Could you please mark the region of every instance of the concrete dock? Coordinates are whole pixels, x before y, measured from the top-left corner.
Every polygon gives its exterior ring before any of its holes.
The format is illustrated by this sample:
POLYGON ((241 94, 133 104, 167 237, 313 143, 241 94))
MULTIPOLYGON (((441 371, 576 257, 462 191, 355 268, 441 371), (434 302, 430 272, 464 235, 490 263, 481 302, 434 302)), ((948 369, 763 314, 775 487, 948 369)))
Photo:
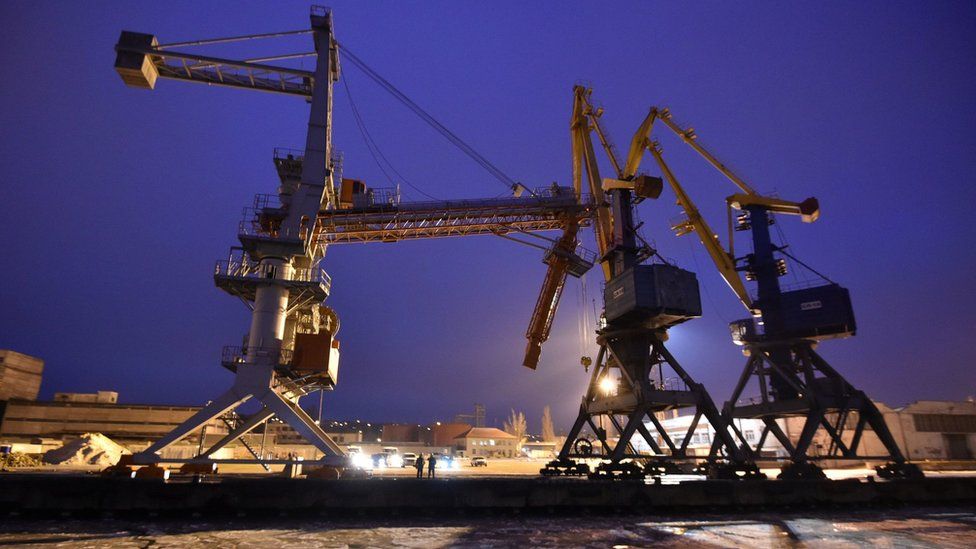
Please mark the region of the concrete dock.
POLYGON ((247 477, 226 477, 215 480, 172 479, 168 481, 57 474, 0 474, 0 508, 4 514, 27 516, 40 515, 102 516, 106 514, 194 515, 306 514, 335 516, 369 514, 396 516, 401 513, 431 512, 464 514, 469 512, 562 513, 609 513, 622 512, 655 513, 833 507, 953 505, 976 504, 976 478, 966 477, 892 481, 849 480, 829 481, 719 481, 697 480, 668 484, 637 481, 593 481, 566 478, 460 479, 434 480, 398 479, 323 480, 247 477))

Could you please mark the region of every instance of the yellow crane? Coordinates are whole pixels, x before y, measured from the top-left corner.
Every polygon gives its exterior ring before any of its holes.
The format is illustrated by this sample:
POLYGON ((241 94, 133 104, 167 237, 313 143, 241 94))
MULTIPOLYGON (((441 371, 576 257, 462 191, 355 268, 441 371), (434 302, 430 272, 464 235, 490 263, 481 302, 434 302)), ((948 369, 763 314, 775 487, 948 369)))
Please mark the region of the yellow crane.
MULTIPOLYGON (((634 217, 634 205, 647 198, 658 198, 664 186, 661 178, 637 174, 641 151, 632 149, 624 163, 619 160, 600 120, 604 111, 590 101, 591 89, 575 86, 571 125, 573 187, 579 192, 586 188, 592 196, 593 222, 598 257, 605 280, 603 320, 596 334, 600 349, 592 369, 589 385, 576 419, 556 459, 540 471, 545 475, 589 475, 594 478, 637 478, 692 470, 696 465, 715 478, 761 477, 744 442, 736 440, 705 388, 690 375, 665 346, 670 328, 702 314, 696 275, 665 262, 644 264, 656 253, 640 235, 634 217), (708 458, 702 459, 688 449, 702 419, 715 428, 708 458), (693 416, 687 431, 676 435, 665 430, 657 414, 688 409, 693 416), (613 177, 602 178, 592 136, 596 136, 613 170, 613 177), (592 471, 583 460, 599 457, 604 461, 592 471)), ((648 120, 643 127, 649 128, 653 120, 648 120)))
POLYGON ((626 173, 634 174, 640 166, 645 151, 649 151, 654 158, 664 178, 675 193, 678 204, 682 207, 686 219, 672 227, 679 236, 693 232, 697 235, 723 278, 744 307, 754 314, 759 314, 739 273, 735 259, 731 209, 741 210, 748 206, 757 205, 765 207, 768 211, 799 216, 803 222, 811 223, 819 218, 819 205, 817 199, 812 197, 798 203, 761 195, 706 149, 698 143, 693 128, 681 129, 673 120, 669 110, 652 107, 632 139, 626 165, 626 173), (714 231, 703 217, 662 156, 662 150, 658 142, 651 139, 651 133, 656 120, 661 122, 739 188, 741 192, 730 196, 725 200, 729 209, 728 222, 728 234, 729 250, 725 249, 714 231))

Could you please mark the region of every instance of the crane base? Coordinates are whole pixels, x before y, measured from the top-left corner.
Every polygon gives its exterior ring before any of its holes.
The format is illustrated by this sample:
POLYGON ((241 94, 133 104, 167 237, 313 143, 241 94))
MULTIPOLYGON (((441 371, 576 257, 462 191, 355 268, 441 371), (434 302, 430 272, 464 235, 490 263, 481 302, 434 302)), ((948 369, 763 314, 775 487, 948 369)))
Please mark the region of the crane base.
POLYGON ((880 478, 888 480, 903 479, 907 479, 911 480, 924 478, 924 474, 916 464, 901 462, 891 462, 880 466, 874 467, 880 478))

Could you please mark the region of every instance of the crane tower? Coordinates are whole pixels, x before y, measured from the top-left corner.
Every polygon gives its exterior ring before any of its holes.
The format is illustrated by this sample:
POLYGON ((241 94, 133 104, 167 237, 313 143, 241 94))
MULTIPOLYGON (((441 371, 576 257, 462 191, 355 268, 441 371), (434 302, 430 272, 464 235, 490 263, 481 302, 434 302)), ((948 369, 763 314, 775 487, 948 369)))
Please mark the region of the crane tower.
POLYGON ((152 90, 160 78, 250 89, 304 97, 311 103, 304 151, 298 163, 293 155, 274 158, 282 182, 277 196, 258 196, 237 233, 240 245, 232 248, 228 258, 217 262, 213 278, 218 287, 246 302, 253 313, 244 345, 224 348, 222 364, 236 373, 233 385, 168 434, 135 457, 134 463, 159 463, 161 450, 253 398, 262 404, 261 410, 230 430, 229 434, 199 455, 204 459, 272 418, 281 418, 323 453, 325 462, 344 465, 344 452, 298 404, 300 398, 313 391, 335 387, 338 367, 337 315, 323 303, 330 293, 330 278, 320 266, 324 248, 315 244, 313 230, 319 211, 334 207, 336 162, 332 154, 332 89, 339 76, 339 64, 330 11, 313 7, 308 30, 160 45, 154 35, 123 31, 116 48, 116 69, 127 85, 152 90), (311 71, 266 64, 270 61, 294 56, 269 57, 256 61, 237 61, 189 53, 184 49, 209 44, 277 37, 288 34, 312 34, 314 47, 315 68, 311 71))
MULTIPOLYGON (((555 184, 530 191, 520 184, 514 197, 401 203, 398 189, 371 189, 362 181, 341 178, 341 158, 333 152, 332 131, 333 85, 339 80, 339 46, 334 37, 331 11, 313 6, 309 29, 303 30, 163 44, 153 35, 123 31, 117 45, 115 67, 127 86, 153 90, 160 78, 255 90, 300 97, 311 103, 304 150, 275 149, 273 161, 280 180, 277 193, 257 195, 238 228, 239 245, 231 248, 227 258, 217 262, 213 275, 216 286, 245 302, 251 310, 250 329, 242 346, 224 346, 221 363, 236 374, 232 386, 164 437, 132 458, 135 465, 189 461, 161 458, 161 451, 253 398, 262 404, 260 411, 232 424, 229 434, 201 452, 189 462, 211 463, 215 452, 274 418, 282 419, 324 454, 321 463, 341 467, 347 464, 343 451, 298 405, 299 399, 316 390, 332 390, 337 382, 339 351, 337 313, 323 303, 331 292, 331 279, 321 266, 328 245, 358 242, 394 242, 402 240, 482 235, 495 235, 521 241, 513 236, 558 230, 570 235, 554 243, 546 258, 558 256, 560 265, 574 265, 560 272, 564 282, 567 270, 579 277, 591 264, 579 255, 576 230, 589 224, 595 212, 587 196, 555 184), (274 38, 311 33, 315 51, 242 60, 225 59, 189 52, 185 49, 212 44, 274 38), (267 63, 272 61, 314 56, 316 67, 311 71, 267 63)), ((256 460, 235 460, 267 464, 276 462, 252 451, 256 460)))

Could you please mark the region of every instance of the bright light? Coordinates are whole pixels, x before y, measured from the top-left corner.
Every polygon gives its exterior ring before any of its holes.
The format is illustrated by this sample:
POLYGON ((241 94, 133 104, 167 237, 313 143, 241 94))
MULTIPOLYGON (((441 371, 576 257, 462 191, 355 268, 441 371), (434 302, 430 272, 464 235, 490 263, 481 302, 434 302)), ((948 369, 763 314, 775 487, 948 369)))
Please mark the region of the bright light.
POLYGON ((614 392, 617 387, 617 382, 609 377, 605 376, 600 380, 599 385, 600 389, 604 394, 609 395, 614 392))
POLYGON ((351 460, 354 467, 364 469, 371 469, 371 460, 365 455, 361 453, 356 453, 351 456, 351 460))
POLYGON ((403 466, 403 459, 398 455, 394 454, 388 456, 386 460, 388 465, 388 466, 396 468, 403 466))

